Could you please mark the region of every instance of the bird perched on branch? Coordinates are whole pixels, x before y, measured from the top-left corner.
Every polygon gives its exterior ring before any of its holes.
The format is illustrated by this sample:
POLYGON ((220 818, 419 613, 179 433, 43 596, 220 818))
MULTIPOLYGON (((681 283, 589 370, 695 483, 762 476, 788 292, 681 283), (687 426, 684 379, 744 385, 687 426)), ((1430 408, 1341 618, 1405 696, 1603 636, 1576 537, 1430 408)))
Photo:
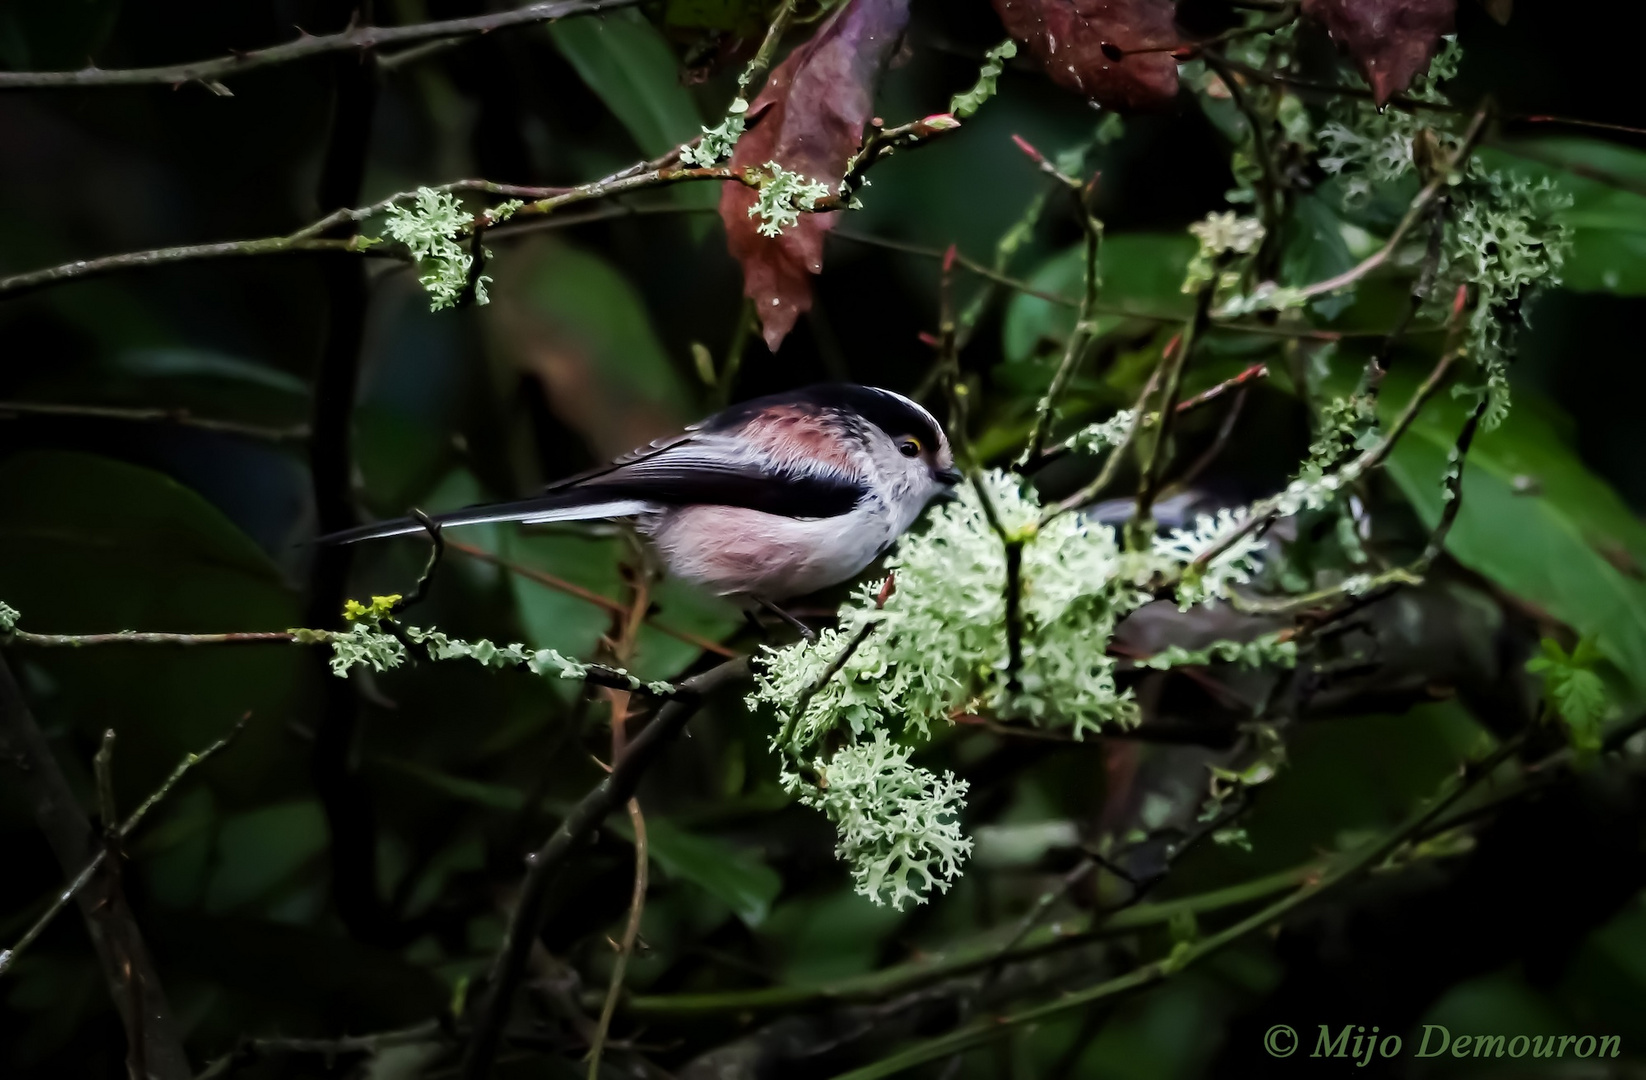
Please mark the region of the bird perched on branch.
MULTIPOLYGON (((824 384, 737 404, 670 437, 621 456, 609 466, 563 480, 530 499, 460 510, 426 519, 441 528, 509 521, 535 524, 596 519, 631 518, 656 549, 670 573, 720 594, 768 605, 848 580, 863 570, 909 528, 926 504, 961 480, 945 433, 932 415, 910 399, 890 391, 851 384, 824 384)), ((424 532, 430 525, 407 517, 322 537, 323 542, 342 543, 424 532)))

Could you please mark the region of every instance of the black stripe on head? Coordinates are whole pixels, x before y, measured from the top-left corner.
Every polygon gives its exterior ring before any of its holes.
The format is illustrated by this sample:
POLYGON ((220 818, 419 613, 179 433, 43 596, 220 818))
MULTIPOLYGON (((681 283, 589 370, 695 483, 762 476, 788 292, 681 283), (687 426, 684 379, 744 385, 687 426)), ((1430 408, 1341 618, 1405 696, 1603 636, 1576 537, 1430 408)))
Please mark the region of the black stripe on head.
POLYGON ((839 411, 861 415, 892 438, 914 436, 926 447, 934 449, 942 443, 940 427, 927 411, 900 395, 875 388, 851 383, 827 383, 755 399, 735 405, 704 424, 709 430, 724 430, 738 425, 763 409, 775 406, 787 406, 824 411, 839 411))

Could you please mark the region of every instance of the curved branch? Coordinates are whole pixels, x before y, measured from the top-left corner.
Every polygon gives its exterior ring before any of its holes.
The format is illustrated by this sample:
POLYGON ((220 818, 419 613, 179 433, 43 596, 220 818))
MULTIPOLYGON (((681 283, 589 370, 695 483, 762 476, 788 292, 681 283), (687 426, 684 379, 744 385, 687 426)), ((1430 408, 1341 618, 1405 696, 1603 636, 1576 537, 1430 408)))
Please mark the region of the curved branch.
POLYGON ((575 15, 599 12, 633 6, 641 0, 559 0, 536 3, 492 14, 394 27, 352 27, 337 33, 315 36, 304 33, 294 41, 249 52, 232 52, 227 56, 181 64, 129 69, 101 69, 91 66, 75 71, 39 72, 0 72, 0 90, 151 85, 178 86, 196 82, 222 96, 233 96, 221 80, 262 68, 325 54, 353 50, 368 52, 387 45, 401 45, 444 38, 465 37, 514 26, 548 22, 575 15))

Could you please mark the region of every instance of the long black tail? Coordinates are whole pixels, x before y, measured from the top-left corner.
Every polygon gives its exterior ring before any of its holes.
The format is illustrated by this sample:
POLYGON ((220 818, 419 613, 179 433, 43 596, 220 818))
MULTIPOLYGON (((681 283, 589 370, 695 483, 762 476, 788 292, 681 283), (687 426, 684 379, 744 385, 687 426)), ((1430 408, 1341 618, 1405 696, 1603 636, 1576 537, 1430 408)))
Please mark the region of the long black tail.
MULTIPOLYGON (((516 521, 528 523, 544 523, 634 516, 650 509, 650 504, 639 500, 614 498, 609 493, 599 494, 585 490, 574 489, 524 500, 475 507, 429 516, 429 520, 444 529, 486 523, 516 521)), ((317 544, 348 544, 367 540, 426 532, 426 525, 418 519, 407 517, 362 526, 320 537, 317 544)))

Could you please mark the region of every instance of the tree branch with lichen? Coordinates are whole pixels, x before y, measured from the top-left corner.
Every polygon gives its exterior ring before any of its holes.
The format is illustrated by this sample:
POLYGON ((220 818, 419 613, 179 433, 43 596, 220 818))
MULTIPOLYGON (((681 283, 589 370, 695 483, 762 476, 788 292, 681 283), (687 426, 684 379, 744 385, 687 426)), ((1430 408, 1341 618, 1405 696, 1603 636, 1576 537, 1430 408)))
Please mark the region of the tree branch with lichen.
POLYGON ((439 39, 465 38, 513 27, 535 25, 578 15, 591 14, 633 6, 642 0, 554 0, 489 14, 390 27, 352 26, 333 34, 311 35, 303 31, 295 41, 250 51, 233 51, 227 56, 187 63, 128 69, 102 69, 91 65, 76 71, 0 72, 0 90, 96 88, 144 85, 179 87, 194 82, 221 96, 233 96, 222 81, 265 68, 338 52, 371 53, 386 46, 409 45, 439 39))

